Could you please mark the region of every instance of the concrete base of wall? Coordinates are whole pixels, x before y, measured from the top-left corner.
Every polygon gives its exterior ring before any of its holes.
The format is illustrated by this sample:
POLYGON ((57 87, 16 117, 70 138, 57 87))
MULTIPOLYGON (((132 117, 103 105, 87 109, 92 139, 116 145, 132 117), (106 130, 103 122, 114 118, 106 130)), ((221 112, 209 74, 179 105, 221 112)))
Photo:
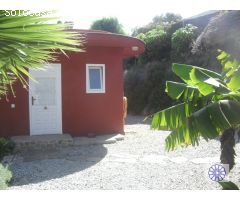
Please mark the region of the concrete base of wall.
POLYGON ((99 144, 105 144, 116 143, 116 142, 124 139, 124 137, 122 134, 118 134, 104 135, 88 138, 89 137, 72 137, 71 135, 67 134, 61 134, 63 135, 55 134, 50 134, 52 135, 47 135, 27 136, 15 136, 10 139, 15 143, 15 151, 19 151, 25 149, 43 149, 47 148, 51 149, 54 148, 58 148, 70 146, 90 145, 99 144))

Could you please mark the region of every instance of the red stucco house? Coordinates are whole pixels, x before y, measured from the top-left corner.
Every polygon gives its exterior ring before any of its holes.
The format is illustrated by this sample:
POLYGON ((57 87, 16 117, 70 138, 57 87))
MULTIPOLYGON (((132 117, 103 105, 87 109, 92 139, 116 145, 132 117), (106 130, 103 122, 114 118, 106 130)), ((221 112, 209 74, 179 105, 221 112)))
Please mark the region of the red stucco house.
POLYGON ((76 30, 86 35, 85 52, 69 53, 69 57, 62 55, 59 57, 58 62, 46 65, 46 69, 37 71, 29 70, 38 82, 29 81, 30 88, 28 92, 20 83, 16 83, 14 87, 16 97, 14 98, 10 93, 7 99, 3 98, 0 101, 0 136, 40 135, 49 134, 69 134, 73 136, 82 136, 90 134, 98 134, 119 133, 123 133, 123 59, 129 57, 138 55, 144 51, 144 44, 141 40, 134 38, 102 31, 96 31, 76 30))

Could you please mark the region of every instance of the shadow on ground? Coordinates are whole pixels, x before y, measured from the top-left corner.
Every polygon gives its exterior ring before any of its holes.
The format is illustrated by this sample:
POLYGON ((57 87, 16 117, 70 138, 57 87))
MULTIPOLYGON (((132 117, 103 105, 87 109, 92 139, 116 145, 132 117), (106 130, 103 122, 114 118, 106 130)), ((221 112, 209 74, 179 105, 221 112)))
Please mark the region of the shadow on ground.
POLYGON ((69 147, 56 149, 34 150, 22 152, 17 154, 17 158, 23 159, 21 161, 17 161, 13 163, 11 167, 13 172, 13 177, 12 186, 16 186, 32 184, 59 178, 79 172, 88 168, 96 164, 102 160, 106 156, 107 152, 107 148, 102 145, 85 145, 83 146, 73 147, 69 147))
POLYGON ((144 120, 146 116, 140 116, 128 115, 126 119, 125 120, 125 125, 132 125, 143 124, 150 125, 151 121, 151 118, 149 118, 146 120, 144 120))

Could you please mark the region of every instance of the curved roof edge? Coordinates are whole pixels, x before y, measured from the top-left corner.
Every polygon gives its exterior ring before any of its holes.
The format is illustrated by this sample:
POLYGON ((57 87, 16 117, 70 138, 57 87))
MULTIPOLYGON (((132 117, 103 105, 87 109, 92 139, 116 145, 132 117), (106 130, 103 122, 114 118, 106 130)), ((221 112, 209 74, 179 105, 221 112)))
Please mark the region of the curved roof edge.
POLYGON ((112 47, 116 47, 123 48, 124 50, 123 55, 125 58, 133 56, 137 56, 145 51, 145 43, 141 40, 137 38, 132 37, 119 34, 117 34, 105 31, 97 30, 91 30, 75 29, 71 29, 71 31, 79 32, 80 33, 86 36, 86 46, 95 46, 112 47))

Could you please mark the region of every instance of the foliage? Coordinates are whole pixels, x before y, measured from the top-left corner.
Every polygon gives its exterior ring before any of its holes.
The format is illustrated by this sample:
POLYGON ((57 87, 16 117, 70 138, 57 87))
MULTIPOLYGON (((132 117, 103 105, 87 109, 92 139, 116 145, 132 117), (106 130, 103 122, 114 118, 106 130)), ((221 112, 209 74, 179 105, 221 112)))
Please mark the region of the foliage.
POLYGON ((97 20, 93 22, 90 28, 94 30, 102 30, 114 33, 121 34, 125 34, 122 26, 119 22, 117 18, 113 17, 105 18, 104 16, 104 18, 97 20))
POLYGON ((218 182, 222 187, 223 190, 239 190, 239 187, 237 185, 230 181, 226 182, 218 182))
POLYGON ((177 22, 178 22, 183 18, 180 15, 172 13, 166 13, 165 15, 155 16, 150 23, 142 27, 135 28, 132 34, 132 36, 136 36, 140 34, 141 33, 145 33, 151 30, 156 28, 160 28, 166 31, 168 30, 168 28, 177 22))
POLYGON ((4 167, 0 162, 0 190, 6 189, 8 186, 8 185, 12 178, 12 173, 9 169, 8 167, 4 167))
POLYGON ((65 31, 67 24, 57 24, 52 21, 58 18, 54 16, 43 16, 35 14, 24 16, 25 15, 6 16, 5 10, 1 10, 0 13, 0 63, 0 96, 5 95, 10 86, 13 92, 12 84, 17 77, 25 87, 28 85, 26 78, 31 76, 28 72, 28 68, 33 68, 40 69, 44 63, 54 61, 59 53, 66 53, 63 51, 80 51, 79 45, 82 45, 82 40, 79 34, 71 31, 65 31))
MULTIPOLYGON (((189 39, 189 43, 187 45, 189 48, 179 54, 172 47, 172 34, 174 29, 175 23, 179 22, 182 18, 178 15, 170 13, 159 16, 154 17, 152 21, 148 24, 140 28, 135 29, 132 35, 137 37, 145 42, 146 44, 145 52, 140 55, 137 59, 135 58, 128 59, 124 64, 125 66, 125 72, 126 76, 125 81, 125 95, 131 99, 128 108, 129 112, 138 113, 150 113, 165 108, 174 102, 164 92, 165 88, 164 77, 173 78, 172 73, 166 63, 172 63, 172 59, 176 62, 188 61, 186 63, 190 64, 197 63, 201 63, 201 60, 192 56, 190 47, 193 41, 189 39), (160 80, 146 90, 146 84, 139 80, 138 76, 142 76, 149 71, 155 72, 151 75, 151 79, 156 80, 160 80), (147 69, 147 66, 153 66, 152 63, 159 63, 159 67, 155 64, 156 69, 147 69), (131 77, 131 81, 127 79, 131 77), (126 85, 131 83, 131 86, 126 85), (161 68, 161 71, 158 69, 161 68), (133 87, 135 84, 135 88, 133 87)), ((191 25, 185 27, 188 31, 191 30, 191 25)), ((154 82, 148 78, 149 85, 154 82)))
POLYGON ((146 106, 147 102, 147 89, 145 85, 146 77, 145 68, 142 67, 144 66, 136 66, 140 68, 137 70, 136 70, 133 68, 132 68, 125 73, 124 80, 125 85, 124 83, 125 96, 127 96, 128 100, 128 112, 132 113, 133 114, 138 114, 142 113, 144 107, 146 106))
POLYGON ((165 30, 169 28, 172 25, 178 22, 183 19, 182 18, 181 15, 173 13, 166 13, 165 15, 155 16, 152 21, 153 21, 153 24, 164 27, 165 30))
POLYGON ((171 71, 167 70, 169 63, 165 62, 154 61, 148 63, 144 65, 139 64, 132 68, 128 70, 125 76, 125 94, 128 98, 128 104, 130 109, 129 112, 133 114, 143 114, 156 112, 157 110, 165 108, 171 104, 171 99, 166 95, 164 95, 165 87, 165 80, 172 78, 173 74, 171 71))
POLYGON ((4 138, 0 138, 0 160, 6 155, 12 152, 14 148, 14 143, 10 140, 4 138))
POLYGON ((159 129, 170 130, 172 131, 166 139, 166 150, 172 150, 180 146, 184 146, 192 144, 194 146, 199 144, 200 137, 202 137, 206 140, 213 139, 221 135, 223 131, 232 128, 237 128, 240 124, 240 85, 238 81, 240 78, 240 74, 236 72, 240 69, 240 65, 235 60, 229 59, 230 57, 226 52, 220 51, 219 59, 223 62, 223 70, 222 74, 194 66, 182 64, 172 64, 172 71, 186 83, 171 82, 167 81, 166 86, 166 91, 170 97, 180 101, 178 104, 154 114, 151 126, 154 129, 159 129))
POLYGON ((173 33, 171 38, 172 50, 175 57, 178 56, 183 56, 186 52, 190 52, 192 47, 193 43, 197 36, 197 31, 196 33, 197 27, 190 24, 185 25, 187 26, 178 29, 173 33))
POLYGON ((146 44, 145 52, 142 55, 141 53, 140 59, 139 57, 141 63, 146 63, 150 61, 159 61, 163 58, 168 58, 170 55, 170 50, 171 46, 170 42, 171 42, 169 37, 165 31, 161 29, 156 28, 144 34, 142 33, 137 36, 139 39, 143 40, 146 44))
MULTIPOLYGON (((0 163, 0 190, 7 188, 8 185, 12 178, 12 173, 8 167, 9 166, 4 166, 0 163)), ((0 160, 1 161, 3 157, 11 153, 12 153, 13 150, 15 145, 14 144, 11 140, 3 138, 0 138, 0 160)))

